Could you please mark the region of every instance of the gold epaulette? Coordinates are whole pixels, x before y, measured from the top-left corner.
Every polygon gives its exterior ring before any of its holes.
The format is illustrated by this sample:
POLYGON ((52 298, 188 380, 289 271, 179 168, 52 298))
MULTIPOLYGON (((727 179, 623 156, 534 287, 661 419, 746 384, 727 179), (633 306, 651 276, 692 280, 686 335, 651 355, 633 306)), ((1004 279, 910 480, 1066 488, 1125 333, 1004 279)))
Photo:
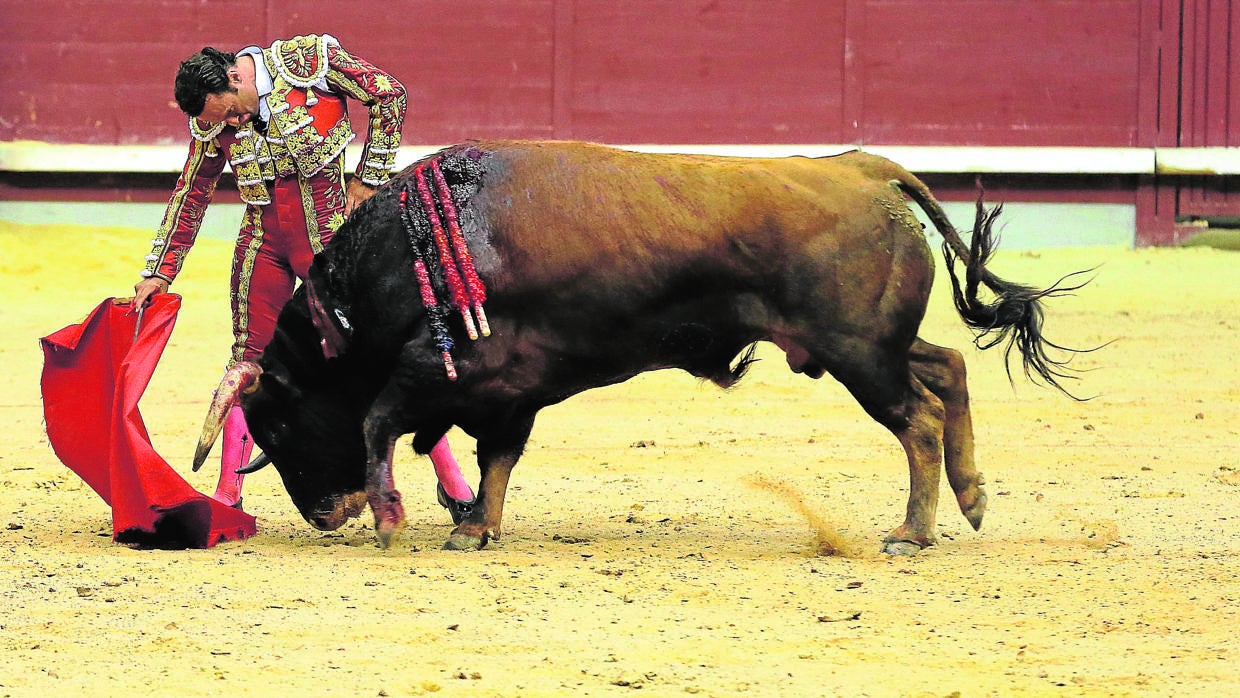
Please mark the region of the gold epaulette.
POLYGON ((329 44, 339 46, 339 41, 329 35, 315 35, 311 34, 292 38, 284 41, 278 40, 273 43, 271 49, 276 70, 280 77, 295 87, 309 88, 324 78, 329 70, 327 52, 329 44))

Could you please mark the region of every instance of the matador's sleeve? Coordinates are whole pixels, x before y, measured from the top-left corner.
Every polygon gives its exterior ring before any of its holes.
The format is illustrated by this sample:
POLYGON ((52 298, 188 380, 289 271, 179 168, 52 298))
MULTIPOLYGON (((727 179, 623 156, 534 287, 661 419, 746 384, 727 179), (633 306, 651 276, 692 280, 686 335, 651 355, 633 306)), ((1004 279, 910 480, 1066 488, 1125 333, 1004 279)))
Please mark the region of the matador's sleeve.
POLYGON ((152 252, 146 256, 146 264, 140 275, 146 278, 157 276, 171 283, 179 272, 199 230, 208 205, 211 201, 226 160, 213 140, 200 140, 196 138, 191 141, 189 153, 180 177, 177 183, 156 236, 152 241, 152 252))
POLYGON ((363 182, 372 186, 381 185, 388 180, 394 167, 396 153, 401 143, 401 131, 406 114, 407 98, 404 86, 388 73, 349 53, 337 45, 328 43, 328 61, 330 68, 325 79, 334 90, 369 105, 368 135, 356 173, 363 182))

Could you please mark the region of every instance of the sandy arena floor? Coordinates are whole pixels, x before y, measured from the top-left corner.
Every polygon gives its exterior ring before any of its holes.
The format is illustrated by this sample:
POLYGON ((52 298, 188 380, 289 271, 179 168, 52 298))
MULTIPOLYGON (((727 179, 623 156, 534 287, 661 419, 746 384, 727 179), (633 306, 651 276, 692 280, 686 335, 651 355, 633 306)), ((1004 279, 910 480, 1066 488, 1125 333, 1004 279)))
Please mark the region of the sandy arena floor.
MULTIPOLYGON (((260 522, 256 538, 204 551, 134 550, 112 543, 110 511, 50 450, 41 420, 39 337, 80 319, 104 297, 129 295, 151 234, 145 230, 0 225, 0 365, 4 365, 0 419, 0 696, 292 695, 401 696, 683 695, 828 696, 1163 696, 1239 694, 1240 525, 1240 253, 1206 249, 1081 249, 999 254, 996 271, 1012 280, 1046 285, 1067 271, 1099 265, 1094 284, 1050 307, 1046 331, 1052 340, 1077 347, 1117 341, 1076 363, 1089 371, 1077 389, 1098 398, 1081 404, 1004 374, 1000 351, 975 351, 939 280, 922 336, 967 351, 979 464, 989 481, 990 506, 981 533, 972 532, 943 484, 938 546, 907 560, 879 555, 879 539, 901 521, 909 482, 899 446, 833 382, 794 376, 770 346, 745 382, 729 393, 666 371, 579 396, 542 413, 527 454, 513 475, 502 541, 478 553, 441 551, 451 525, 434 500, 430 465, 404 448, 397 470, 411 524, 391 550, 376 549, 368 515, 329 535, 303 523, 270 469, 249 478, 244 503, 260 522), (820 541, 833 540, 843 555, 817 556, 820 541)), ((226 280, 229 245, 204 239, 191 256, 177 290, 186 297, 179 324, 141 408, 157 449, 200 489, 211 491, 217 469, 189 474, 189 460, 228 346, 226 280)), ((457 432, 455 449, 468 461, 473 442, 457 432)))

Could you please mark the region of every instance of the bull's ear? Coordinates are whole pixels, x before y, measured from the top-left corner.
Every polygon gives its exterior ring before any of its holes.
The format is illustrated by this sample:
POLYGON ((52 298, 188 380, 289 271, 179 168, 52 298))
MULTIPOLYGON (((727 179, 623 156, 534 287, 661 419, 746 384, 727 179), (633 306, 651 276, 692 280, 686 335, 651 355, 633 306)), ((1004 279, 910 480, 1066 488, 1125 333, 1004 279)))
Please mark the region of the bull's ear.
POLYGON ((305 283, 307 293, 306 297, 312 322, 320 337, 320 344, 325 358, 330 359, 342 355, 348 349, 348 339, 352 332, 352 327, 343 309, 332 304, 329 294, 321 292, 312 276, 305 283))

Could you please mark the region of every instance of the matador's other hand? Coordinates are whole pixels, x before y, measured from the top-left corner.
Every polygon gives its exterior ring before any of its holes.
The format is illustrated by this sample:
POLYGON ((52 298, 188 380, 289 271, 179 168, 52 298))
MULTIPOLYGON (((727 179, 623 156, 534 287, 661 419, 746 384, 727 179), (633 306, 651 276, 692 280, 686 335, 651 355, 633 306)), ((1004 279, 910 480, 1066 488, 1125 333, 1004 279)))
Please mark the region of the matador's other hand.
POLYGON ((345 216, 347 217, 353 213, 353 211, 376 192, 376 188, 366 184, 356 177, 352 177, 348 183, 346 190, 346 197, 345 216))

